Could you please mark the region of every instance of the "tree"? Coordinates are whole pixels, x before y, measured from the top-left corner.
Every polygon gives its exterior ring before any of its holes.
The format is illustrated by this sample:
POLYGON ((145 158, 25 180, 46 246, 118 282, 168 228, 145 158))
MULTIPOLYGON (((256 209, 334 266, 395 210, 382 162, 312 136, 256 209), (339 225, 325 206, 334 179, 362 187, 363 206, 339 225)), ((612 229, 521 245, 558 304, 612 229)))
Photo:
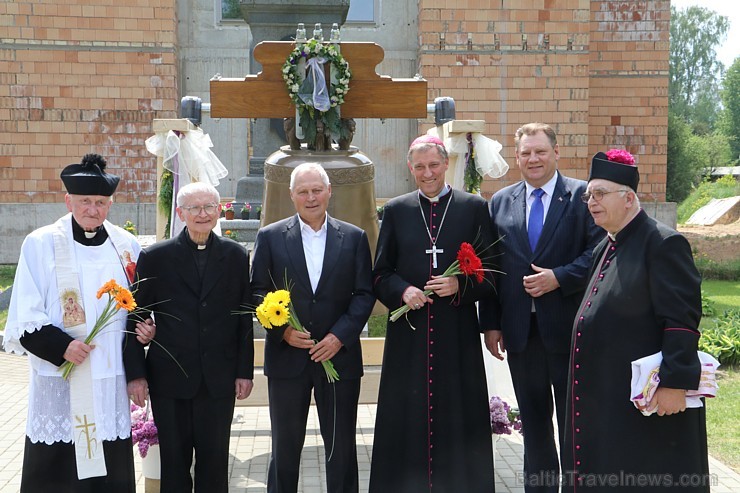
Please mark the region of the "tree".
POLYGON ((709 133, 712 129, 718 108, 715 102, 718 88, 717 82, 721 77, 724 66, 717 59, 715 48, 723 42, 729 29, 729 19, 711 10, 696 6, 692 6, 685 10, 678 10, 671 6, 669 73, 669 105, 674 112, 688 122, 697 123, 703 133, 709 133))
POLYGON ((722 131, 728 138, 732 157, 730 162, 736 162, 740 160, 740 57, 737 57, 729 68, 723 81, 723 88, 721 96, 724 107, 722 115, 721 127, 722 131))
POLYGON ((681 202, 689 195, 699 172, 701 165, 701 150, 695 145, 691 145, 692 134, 691 129, 682 116, 676 114, 669 108, 668 126, 667 167, 666 200, 670 202, 681 202))

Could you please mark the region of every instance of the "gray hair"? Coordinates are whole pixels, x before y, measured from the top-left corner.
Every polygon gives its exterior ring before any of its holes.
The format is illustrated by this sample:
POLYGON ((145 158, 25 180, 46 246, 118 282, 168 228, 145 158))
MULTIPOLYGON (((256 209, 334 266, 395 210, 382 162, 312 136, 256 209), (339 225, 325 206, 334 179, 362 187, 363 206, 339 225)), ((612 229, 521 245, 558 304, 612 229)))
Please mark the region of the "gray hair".
POLYGON ((535 122, 533 123, 529 123, 524 125, 518 129, 515 134, 515 146, 518 151, 519 145, 522 135, 532 136, 535 135, 539 132, 543 132, 548 138, 553 149, 557 144, 557 136, 553 128, 549 125, 544 123, 535 122))
POLYGON ((215 204, 220 203, 220 195, 217 189, 213 186, 204 182, 193 182, 182 187, 177 194, 176 203, 178 207, 182 207, 189 197, 197 194, 204 193, 210 194, 213 198, 215 204))
POLYGON ((329 187, 330 183, 328 175, 323 167, 319 163, 315 162, 308 162, 298 165, 292 172, 290 178, 290 183, 289 187, 291 191, 294 189, 294 186, 297 175, 309 171, 313 171, 317 172, 320 176, 325 186, 329 187))
POLYGON ((418 151, 425 151, 429 149, 436 149, 440 156, 444 160, 448 160, 448 153, 445 147, 441 145, 437 144, 433 142, 422 142, 417 144, 410 147, 407 154, 407 162, 411 163, 412 154, 418 151))

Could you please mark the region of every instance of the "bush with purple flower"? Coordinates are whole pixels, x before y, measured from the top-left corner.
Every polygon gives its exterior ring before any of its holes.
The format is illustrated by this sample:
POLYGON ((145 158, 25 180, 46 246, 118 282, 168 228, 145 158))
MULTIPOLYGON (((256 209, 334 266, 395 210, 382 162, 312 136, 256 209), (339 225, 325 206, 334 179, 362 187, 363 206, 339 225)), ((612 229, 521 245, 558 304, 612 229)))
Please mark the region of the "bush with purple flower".
POLYGON ((511 434, 513 429, 522 433, 522 424, 520 418, 518 409, 510 407, 504 400, 497 396, 492 396, 489 402, 489 406, 492 434, 511 434))
POLYGON ((146 457, 150 446, 158 444, 158 431, 148 407, 142 408, 132 403, 130 408, 131 410, 132 432, 132 441, 134 445, 138 445, 139 452, 142 458, 146 457))

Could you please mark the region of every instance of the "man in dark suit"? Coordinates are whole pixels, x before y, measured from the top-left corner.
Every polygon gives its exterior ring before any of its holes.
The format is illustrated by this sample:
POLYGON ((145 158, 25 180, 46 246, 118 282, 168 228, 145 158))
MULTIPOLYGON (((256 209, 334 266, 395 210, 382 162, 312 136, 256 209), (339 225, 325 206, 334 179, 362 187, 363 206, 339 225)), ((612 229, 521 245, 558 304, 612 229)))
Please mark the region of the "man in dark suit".
MULTIPOLYGON (((252 301, 249 283, 249 261, 245 248, 232 240, 219 237, 212 232, 220 213, 219 194, 215 188, 206 183, 192 183, 179 190, 177 197, 177 213, 186 226, 176 238, 157 243, 140 253, 136 273, 140 281, 136 295, 137 304, 155 309, 157 326, 156 341, 145 356, 142 345, 132 343, 130 334, 124 350, 124 362, 130 398, 139 406, 143 406, 148 386, 151 396, 153 416, 158 429, 161 461, 161 490, 169 493, 191 492, 194 487, 190 472, 194 449, 195 453, 195 492, 228 492, 228 466, 230 431, 236 397, 243 400, 251 393, 253 373, 253 347, 252 316, 232 314, 252 301)), ((135 320, 129 319, 129 330, 135 320)))
POLYGON ((586 187, 586 182, 562 176, 557 170, 559 151, 554 130, 548 124, 530 123, 518 129, 515 137, 517 162, 524 180, 495 193, 489 206, 493 226, 502 240, 497 244, 501 274, 496 279, 498 296, 482 307, 482 323, 486 327, 485 340, 489 350, 497 359, 503 359, 502 351, 506 350, 514 388, 523 423, 525 491, 557 492, 557 477, 560 469, 552 422, 554 400, 557 414, 559 444, 562 451, 568 374, 569 350, 573 320, 584 291, 593 248, 602 236, 580 198, 586 187))
POLYGON ((264 295, 276 289, 290 289, 292 305, 306 333, 288 325, 267 330, 264 373, 267 377, 272 431, 272 454, 268 474, 267 491, 273 493, 296 493, 301 452, 304 441, 312 388, 314 393, 326 455, 327 491, 334 493, 358 492, 358 471, 356 451, 356 418, 363 364, 359 336, 370 315, 375 301, 371 281, 371 258, 367 236, 361 229, 330 217, 326 212, 331 194, 331 186, 325 170, 317 163, 305 163, 296 167, 291 175, 290 192, 297 214, 262 228, 257 235, 252 266, 252 287, 258 304, 264 295), (330 383, 321 363, 332 360, 339 377, 338 381, 330 383))

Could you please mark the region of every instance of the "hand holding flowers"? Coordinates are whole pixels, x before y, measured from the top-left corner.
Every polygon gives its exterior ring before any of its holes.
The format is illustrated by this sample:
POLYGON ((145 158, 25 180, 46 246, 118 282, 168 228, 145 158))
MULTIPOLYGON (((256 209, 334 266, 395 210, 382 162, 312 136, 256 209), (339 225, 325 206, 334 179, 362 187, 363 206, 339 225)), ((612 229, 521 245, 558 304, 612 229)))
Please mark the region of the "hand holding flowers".
MULTIPOLYGON (((286 342, 290 342, 287 338, 294 338, 298 341, 294 345, 301 347, 310 348, 313 361, 320 361, 330 384, 340 379, 330 359, 323 359, 327 349, 325 347, 331 344, 329 336, 320 342, 311 339, 309 334, 298 319, 295 309, 291 301, 289 289, 282 289, 267 293, 262 302, 254 311, 260 324, 267 330, 288 324, 292 331, 286 330, 286 342)), ((240 314, 245 312, 236 312, 240 314)))
POLYGON ((108 295, 108 300, 103 311, 96 321, 92 330, 87 336, 84 341, 84 346, 79 344, 69 346, 74 354, 66 361, 61 365, 60 369, 64 380, 68 378, 75 365, 81 363, 86 358, 86 354, 83 355, 79 353, 89 353, 90 349, 90 345, 94 338, 107 326, 112 322, 114 317, 120 309, 124 309, 128 312, 133 312, 137 306, 132 294, 128 289, 121 287, 113 278, 102 286, 98 291, 96 296, 99 300, 103 295, 108 295))
MULTIPOLYGON (((457 284, 455 282, 450 283, 446 279, 462 274, 473 279, 478 283, 483 282, 485 269, 482 261, 471 244, 463 241, 458 251, 456 260, 447 268, 441 276, 435 276, 427 284, 424 291, 420 294, 426 299, 433 293, 442 296, 454 294, 458 290, 449 288, 457 284), (439 289, 434 287, 439 285, 439 289)), ((390 321, 394 322, 411 310, 411 306, 407 304, 391 312, 390 321)), ((422 303, 417 303, 415 307, 419 308, 422 303)), ((405 302, 410 303, 407 298, 405 302)))
MULTIPOLYGON (((65 352, 64 357, 66 361, 59 367, 64 379, 68 379, 75 366, 83 363, 93 348, 92 342, 106 327, 112 323, 119 310, 123 309, 138 320, 136 326, 136 331, 132 333, 142 345, 152 342, 161 347, 177 364, 184 374, 186 372, 169 351, 154 340, 156 327, 152 319, 154 313, 151 306, 143 307, 138 306, 131 291, 118 284, 114 278, 105 283, 96 294, 97 299, 101 299, 106 294, 108 299, 102 313, 98 316, 92 329, 83 342, 76 340, 72 341, 65 352)), ((140 280, 132 284, 136 285, 144 280, 140 280)), ((128 332, 122 328, 121 332, 128 332)))

